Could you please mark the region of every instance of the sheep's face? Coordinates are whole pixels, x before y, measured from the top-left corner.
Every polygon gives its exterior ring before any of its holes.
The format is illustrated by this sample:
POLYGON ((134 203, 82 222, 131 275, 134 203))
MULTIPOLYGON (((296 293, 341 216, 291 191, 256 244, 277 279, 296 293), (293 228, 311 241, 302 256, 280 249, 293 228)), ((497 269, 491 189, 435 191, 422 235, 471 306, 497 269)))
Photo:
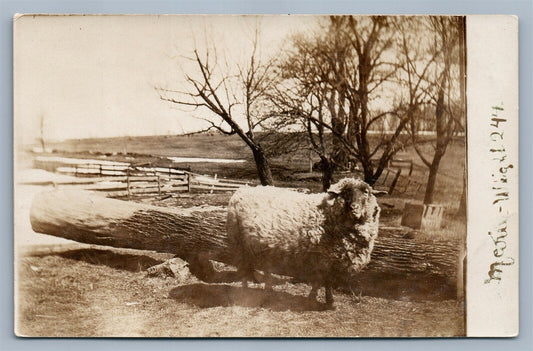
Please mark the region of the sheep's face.
POLYGON ((369 202, 372 195, 372 189, 368 184, 361 180, 346 178, 333 185, 327 190, 330 197, 328 203, 332 206, 336 207, 336 210, 341 212, 345 221, 354 222, 365 220, 369 214, 367 212, 369 202))

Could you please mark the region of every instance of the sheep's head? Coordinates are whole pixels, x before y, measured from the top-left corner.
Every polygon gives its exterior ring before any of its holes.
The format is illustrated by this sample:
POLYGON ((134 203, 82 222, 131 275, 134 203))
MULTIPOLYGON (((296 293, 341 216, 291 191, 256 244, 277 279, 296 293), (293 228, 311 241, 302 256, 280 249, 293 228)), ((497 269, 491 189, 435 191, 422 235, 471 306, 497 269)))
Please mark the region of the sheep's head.
POLYGON ((372 193, 372 188, 362 180, 350 178, 345 178, 334 184, 328 189, 328 205, 335 207, 336 212, 340 210, 340 214, 345 219, 353 221, 364 221, 370 216, 375 217, 375 199, 372 193))

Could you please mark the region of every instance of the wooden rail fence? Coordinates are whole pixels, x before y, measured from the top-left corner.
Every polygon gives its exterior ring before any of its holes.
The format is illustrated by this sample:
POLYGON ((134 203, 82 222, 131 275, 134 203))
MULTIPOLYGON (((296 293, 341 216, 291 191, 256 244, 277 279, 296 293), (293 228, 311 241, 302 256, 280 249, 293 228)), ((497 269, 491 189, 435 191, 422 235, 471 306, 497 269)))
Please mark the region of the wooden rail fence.
MULTIPOLYGON (((179 192, 217 192, 234 191, 240 187, 252 183, 244 181, 225 179, 200 175, 185 170, 172 167, 155 167, 148 164, 134 165, 125 163, 104 161, 78 163, 65 159, 60 161, 52 161, 38 160, 35 164, 36 168, 42 168, 47 170, 79 177, 80 181, 67 185, 78 185, 85 184, 84 189, 107 192, 112 197, 124 197, 128 196, 156 194, 160 195, 179 192)), ((413 164, 412 160, 392 159, 382 175, 374 185, 375 189, 387 191, 390 196, 394 193, 415 195, 419 193, 424 184, 412 179, 413 164)))
POLYGON ((380 177, 373 187, 377 190, 382 190, 387 191, 388 195, 392 194, 396 187, 398 181, 401 175, 401 169, 394 170, 390 169, 385 169, 380 177))
POLYGON ((412 179, 414 164, 412 160, 398 158, 394 158, 389 161, 388 166, 374 185, 375 188, 387 191, 390 196, 392 193, 416 196, 423 188, 425 184, 414 179, 412 179))
POLYGON ((72 181, 55 184, 64 187, 73 186, 87 190, 106 192, 111 197, 126 197, 138 195, 160 195, 184 192, 221 192, 234 191, 241 187, 253 183, 248 181, 224 179, 197 174, 181 169, 170 167, 154 167, 149 164, 135 165, 130 165, 126 163, 113 163, 107 162, 103 163, 93 162, 76 163, 66 160, 55 164, 43 162, 36 164, 37 167, 63 174, 72 175, 79 179, 72 181))
POLYGON ((109 181, 97 182, 84 188, 88 190, 105 191, 111 197, 127 197, 137 195, 144 195, 155 194, 160 195, 185 192, 223 192, 234 191, 243 186, 247 185, 247 182, 240 182, 233 180, 219 179, 187 172, 181 175, 163 176, 159 174, 146 176, 134 175, 129 175, 118 177, 109 181))

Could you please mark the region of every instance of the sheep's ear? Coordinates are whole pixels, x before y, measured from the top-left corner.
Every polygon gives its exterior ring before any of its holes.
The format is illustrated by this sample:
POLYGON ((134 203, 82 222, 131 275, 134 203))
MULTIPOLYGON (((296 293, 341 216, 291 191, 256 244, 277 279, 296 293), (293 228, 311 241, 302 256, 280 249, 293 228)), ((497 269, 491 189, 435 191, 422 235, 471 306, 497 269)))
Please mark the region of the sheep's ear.
POLYGON ((373 195, 378 197, 381 196, 387 195, 389 193, 386 191, 372 189, 372 193, 373 195))
POLYGON ((340 195, 343 189, 343 184, 340 182, 337 183, 330 186, 327 192, 331 195, 333 196, 337 196, 340 195))
POLYGON ((340 195, 342 190, 338 183, 337 184, 331 185, 328 190, 327 192, 329 196, 327 200, 326 200, 328 205, 331 206, 333 206, 335 199, 340 195))
POLYGON ((326 200, 327 205, 332 206, 333 206, 335 200, 338 196, 339 194, 335 192, 329 191, 328 190, 328 195, 329 195, 327 199, 326 200))

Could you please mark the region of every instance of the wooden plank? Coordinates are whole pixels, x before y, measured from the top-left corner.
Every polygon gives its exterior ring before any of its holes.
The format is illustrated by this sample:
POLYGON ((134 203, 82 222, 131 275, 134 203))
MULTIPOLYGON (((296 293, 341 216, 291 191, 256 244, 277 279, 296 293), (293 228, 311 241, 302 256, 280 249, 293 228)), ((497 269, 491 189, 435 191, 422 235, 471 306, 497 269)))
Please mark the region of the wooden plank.
POLYGON ((164 185, 162 187, 162 193, 171 193, 186 192, 188 191, 188 187, 185 185, 168 187, 164 185))
POLYGON ((213 186, 201 185, 193 183, 191 183, 191 189, 194 190, 201 190, 220 191, 234 191, 238 189, 238 188, 221 187, 213 186))
POLYGON ((159 192, 159 191, 156 185, 155 187, 139 188, 130 188, 130 195, 147 194, 158 194, 159 192))
POLYGON ((219 182, 214 183, 204 182, 193 181, 191 184, 197 186, 195 185, 202 186, 212 186, 224 188, 237 189, 244 186, 245 185, 235 184, 231 184, 219 182))
POLYGON ((170 181, 162 182, 166 185, 169 185, 174 187, 179 186, 185 186, 189 184, 189 182, 185 180, 186 181, 176 181, 172 180, 170 181))
POLYGON ((128 187, 126 183, 110 183, 108 184, 92 184, 84 187, 85 190, 103 191, 124 190, 128 187))
POLYGON ((115 165, 101 164, 99 165, 102 169, 103 170, 115 170, 126 171, 129 167, 130 166, 122 165, 115 165))
POLYGON ((154 183, 131 183, 130 186, 130 190, 141 189, 157 189, 158 187, 156 182, 152 182, 154 183))
MULTIPOLYGON (((139 195, 144 194, 142 195, 154 194, 158 194, 157 187, 153 187, 151 188, 136 188, 130 189, 129 195, 139 195)), ((168 188, 162 186, 161 190, 161 194, 168 194, 177 193, 188 192, 188 188, 185 186, 179 186, 168 188)), ((117 197, 128 197, 128 191, 117 189, 119 190, 103 190, 108 196, 112 198, 117 197)))
MULTIPOLYGON (((186 173, 186 171, 178 169, 172 168, 170 168, 170 173, 174 175, 174 174, 181 175, 185 175, 186 173)), ((163 174, 169 174, 169 168, 155 167, 157 168, 154 168, 156 172, 159 172, 163 174)))
MULTIPOLYGON (((119 176, 115 177, 111 176, 112 177, 99 177, 81 178, 77 178, 72 180, 55 182, 55 184, 60 185, 75 185, 94 184, 110 182, 117 183, 123 183, 127 182, 127 176, 119 176)), ((156 178, 152 176, 144 177, 138 176, 140 177, 130 177, 130 182, 145 182, 154 181, 156 178)))
POLYGON ((222 178, 218 178, 219 182, 223 183, 236 184, 246 185, 250 185, 254 183, 253 181, 247 181, 237 180, 222 178))
POLYGON ((76 173, 85 174, 98 174, 100 169, 96 168, 85 168, 69 167, 65 167, 61 166, 56 168, 56 172, 64 174, 78 174, 76 173))
POLYGON ((187 179, 186 175, 178 176, 173 176, 169 177, 168 174, 162 174, 158 173, 157 176, 159 176, 161 180, 168 182, 177 181, 186 182, 187 180, 187 179))

